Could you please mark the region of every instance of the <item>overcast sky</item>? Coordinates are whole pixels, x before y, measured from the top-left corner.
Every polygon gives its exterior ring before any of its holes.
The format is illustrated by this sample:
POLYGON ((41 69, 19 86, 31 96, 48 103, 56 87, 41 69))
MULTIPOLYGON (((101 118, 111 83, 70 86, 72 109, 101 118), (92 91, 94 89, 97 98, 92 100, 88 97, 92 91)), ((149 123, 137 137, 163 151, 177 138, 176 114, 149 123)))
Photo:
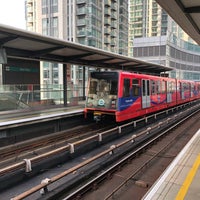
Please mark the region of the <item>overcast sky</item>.
POLYGON ((23 29, 25 29, 25 12, 24 1, 26 0, 0 0, 0 24, 4 24, 12 26, 23 29))

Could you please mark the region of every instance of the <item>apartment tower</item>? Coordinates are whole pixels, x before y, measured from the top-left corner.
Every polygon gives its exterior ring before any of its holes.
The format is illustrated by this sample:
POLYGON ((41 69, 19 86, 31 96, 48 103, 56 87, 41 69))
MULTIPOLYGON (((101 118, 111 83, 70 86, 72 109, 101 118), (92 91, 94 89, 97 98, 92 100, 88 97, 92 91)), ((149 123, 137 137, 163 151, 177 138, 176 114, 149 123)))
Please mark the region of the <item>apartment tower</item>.
MULTIPOLYGON (((26 0, 26 24, 27 30, 37 32, 41 34, 58 38, 73 42, 76 42, 85 45, 91 46, 116 53, 126 55, 128 55, 128 0, 26 0)), ((58 84, 62 83, 61 71, 62 67, 58 68, 60 64, 43 62, 41 66, 41 83, 48 84, 58 84)), ((70 79, 75 84, 81 83, 82 75, 83 71, 81 66, 71 66, 70 79)))

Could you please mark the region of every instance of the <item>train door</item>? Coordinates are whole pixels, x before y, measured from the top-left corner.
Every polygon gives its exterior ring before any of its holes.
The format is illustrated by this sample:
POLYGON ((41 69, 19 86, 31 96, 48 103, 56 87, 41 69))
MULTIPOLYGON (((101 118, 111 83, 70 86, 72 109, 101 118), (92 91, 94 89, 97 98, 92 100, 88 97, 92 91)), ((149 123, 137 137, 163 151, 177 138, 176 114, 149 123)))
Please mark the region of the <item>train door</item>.
POLYGON ((150 80, 142 80, 142 108, 146 108, 150 107, 150 80))
POLYGON ((172 82, 167 82, 167 103, 171 103, 172 101, 172 82))

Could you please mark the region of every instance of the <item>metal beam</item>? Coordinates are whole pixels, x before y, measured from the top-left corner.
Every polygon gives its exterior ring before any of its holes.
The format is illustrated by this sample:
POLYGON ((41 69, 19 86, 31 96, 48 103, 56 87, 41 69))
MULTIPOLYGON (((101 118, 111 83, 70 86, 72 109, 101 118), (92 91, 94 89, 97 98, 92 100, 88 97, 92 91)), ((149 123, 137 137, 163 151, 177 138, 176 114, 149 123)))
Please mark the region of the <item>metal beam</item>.
POLYGON ((41 55, 45 55, 50 53, 56 50, 65 48, 65 46, 57 46, 55 47, 49 48, 42 50, 33 52, 32 57, 40 57, 41 55))
POLYGON ((196 6, 192 7, 189 7, 184 9, 184 13, 200 13, 200 6, 196 6))
POLYGON ((8 36, 10 37, 1 38, 0 42, 0 46, 2 46, 8 42, 18 38, 18 36, 8 36))
POLYGON ((185 15, 188 19, 194 28, 197 32, 199 34, 200 34, 200 30, 197 25, 194 21, 189 13, 185 12, 186 8, 184 6, 180 0, 175 0, 180 9, 181 9, 183 13, 185 13, 185 15))

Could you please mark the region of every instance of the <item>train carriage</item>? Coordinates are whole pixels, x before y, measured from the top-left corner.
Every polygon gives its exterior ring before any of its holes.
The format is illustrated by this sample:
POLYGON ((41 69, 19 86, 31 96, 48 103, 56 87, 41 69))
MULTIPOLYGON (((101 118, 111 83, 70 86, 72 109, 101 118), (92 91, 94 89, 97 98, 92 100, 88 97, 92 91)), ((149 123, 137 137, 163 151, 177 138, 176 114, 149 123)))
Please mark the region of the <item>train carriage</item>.
POLYGON ((89 86, 85 109, 85 116, 89 113, 93 114, 95 120, 101 120, 101 117, 107 115, 113 115, 117 122, 128 120, 137 117, 141 116, 183 103, 189 101, 193 100, 199 97, 199 92, 200 87, 197 83, 190 81, 178 80, 170 78, 140 74, 133 73, 120 71, 112 72, 107 71, 105 72, 92 72, 90 77, 89 86))

